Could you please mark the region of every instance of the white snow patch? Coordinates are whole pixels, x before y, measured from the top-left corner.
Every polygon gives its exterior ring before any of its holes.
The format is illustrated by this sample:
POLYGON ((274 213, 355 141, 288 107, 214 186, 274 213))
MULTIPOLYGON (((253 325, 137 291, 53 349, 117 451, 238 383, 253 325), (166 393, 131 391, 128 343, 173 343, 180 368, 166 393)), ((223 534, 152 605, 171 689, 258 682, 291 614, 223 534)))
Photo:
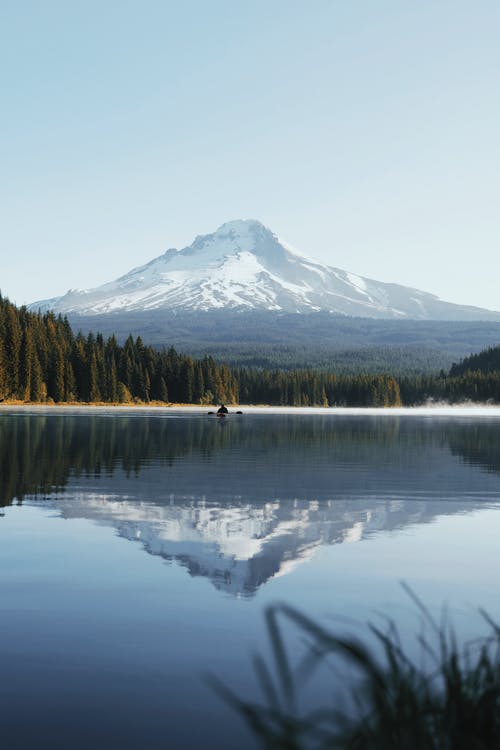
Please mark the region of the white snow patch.
POLYGON ((414 297, 410 297, 410 300, 414 301, 420 308, 424 314, 427 314, 427 311, 423 303, 420 299, 414 297))
POLYGON ((303 253, 297 249, 290 243, 286 241, 280 236, 274 235, 281 246, 289 253, 294 256, 302 263, 305 261, 307 265, 309 265, 314 268, 321 267, 325 267, 325 265, 321 263, 316 259, 311 256, 307 255, 303 253))
POLYGON ((367 295, 368 294, 367 290, 368 288, 365 280, 361 277, 349 272, 346 272, 346 275, 350 283, 355 287, 362 293, 367 295))

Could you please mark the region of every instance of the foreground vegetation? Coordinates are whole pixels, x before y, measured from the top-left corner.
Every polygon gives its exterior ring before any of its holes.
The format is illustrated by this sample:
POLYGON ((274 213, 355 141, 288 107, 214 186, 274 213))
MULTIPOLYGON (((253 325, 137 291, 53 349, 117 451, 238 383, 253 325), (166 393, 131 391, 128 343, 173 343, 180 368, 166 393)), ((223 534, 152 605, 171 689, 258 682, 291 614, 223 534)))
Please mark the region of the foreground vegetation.
POLYGON ((407 656, 395 624, 390 620, 384 629, 369 625, 372 644, 350 637, 338 637, 295 609, 283 605, 267 610, 267 623, 273 658, 271 667, 258 656, 255 660, 256 673, 263 692, 263 703, 241 699, 217 680, 212 680, 214 687, 242 716, 264 749, 295 750, 329 749, 348 750, 494 750, 500 747, 500 629, 485 613, 481 612, 490 629, 490 636, 459 648, 453 628, 447 620, 438 624, 408 589, 423 617, 425 626, 418 640, 420 652, 418 664, 407 656), (335 697, 314 708, 300 709, 300 699, 306 683, 327 664, 333 668, 329 681, 335 697), (305 653, 299 662, 291 660, 281 624, 295 626, 306 643, 305 653))
MULTIPOLYGON (((101 402, 105 403, 156 402, 207 404, 220 402, 301 406, 391 406, 423 404, 430 399, 455 403, 463 401, 500 402, 500 370, 484 366, 475 370, 453 367, 449 374, 397 377, 390 373, 348 375, 314 369, 276 370, 242 368, 234 369, 207 356, 199 359, 180 354, 173 348, 159 350, 129 336, 121 346, 113 336, 74 334, 68 321, 49 312, 43 315, 29 312, 0 297, 0 400, 13 399, 28 402, 101 402)), ((496 359, 496 350, 492 349, 487 360, 496 359)))

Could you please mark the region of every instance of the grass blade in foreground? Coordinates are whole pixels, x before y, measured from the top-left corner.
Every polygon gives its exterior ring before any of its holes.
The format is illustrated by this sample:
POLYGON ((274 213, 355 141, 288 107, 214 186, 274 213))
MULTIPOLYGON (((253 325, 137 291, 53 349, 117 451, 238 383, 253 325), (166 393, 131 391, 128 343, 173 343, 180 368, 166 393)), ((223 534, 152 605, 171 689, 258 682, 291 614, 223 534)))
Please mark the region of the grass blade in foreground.
POLYGON ((240 698, 219 682, 213 681, 215 688, 246 721, 264 748, 286 750, 321 750, 329 748, 347 750, 496 750, 500 747, 500 629, 485 613, 481 612, 491 631, 488 637, 459 647, 453 628, 446 617, 438 625, 412 591, 405 587, 423 617, 423 625, 430 625, 431 639, 423 631, 417 640, 421 656, 419 667, 405 655, 397 628, 392 621, 387 621, 385 630, 370 624, 368 632, 373 644, 354 638, 338 637, 296 609, 283 605, 271 607, 267 612, 267 624, 275 672, 259 657, 255 659, 256 673, 264 694, 263 703, 254 703, 240 698), (333 665, 332 689, 339 684, 338 676, 343 668, 345 692, 323 707, 299 709, 299 698, 312 674, 327 664, 333 665), (283 630, 284 622, 294 625, 305 644, 303 658, 294 665, 287 650, 283 630))

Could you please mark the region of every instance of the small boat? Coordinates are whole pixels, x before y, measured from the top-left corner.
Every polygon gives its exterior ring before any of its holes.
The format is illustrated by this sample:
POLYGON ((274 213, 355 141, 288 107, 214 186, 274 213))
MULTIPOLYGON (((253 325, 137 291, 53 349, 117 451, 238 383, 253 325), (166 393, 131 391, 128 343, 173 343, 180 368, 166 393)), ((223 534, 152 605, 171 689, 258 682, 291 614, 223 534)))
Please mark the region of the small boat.
POLYGON ((234 415, 241 415, 244 413, 240 410, 233 412, 220 412, 222 413, 211 411, 207 411, 208 415, 216 416, 218 418, 226 418, 227 416, 234 415))

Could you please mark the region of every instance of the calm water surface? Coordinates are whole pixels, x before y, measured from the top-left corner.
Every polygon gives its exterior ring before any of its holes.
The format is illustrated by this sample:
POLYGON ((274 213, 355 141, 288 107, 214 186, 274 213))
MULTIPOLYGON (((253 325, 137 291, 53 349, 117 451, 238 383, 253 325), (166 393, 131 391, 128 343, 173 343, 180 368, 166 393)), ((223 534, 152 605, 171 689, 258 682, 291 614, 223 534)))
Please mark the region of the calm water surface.
POLYGON ((500 419, 398 417, 245 415, 221 422, 202 414, 150 413, 113 413, 100 415, 15 413, 1 410, 0 419, 0 709, 0 746, 10 749, 116 747, 124 750, 144 748, 253 748, 252 741, 240 721, 208 687, 202 676, 213 672, 242 694, 259 693, 251 666, 251 653, 268 651, 262 614, 265 606, 278 601, 292 603, 342 633, 380 612, 395 618, 407 634, 419 629, 414 608, 398 582, 407 581, 437 615, 446 600, 462 638, 484 631, 476 607, 483 606, 500 621, 499 581, 500 553, 500 419))

